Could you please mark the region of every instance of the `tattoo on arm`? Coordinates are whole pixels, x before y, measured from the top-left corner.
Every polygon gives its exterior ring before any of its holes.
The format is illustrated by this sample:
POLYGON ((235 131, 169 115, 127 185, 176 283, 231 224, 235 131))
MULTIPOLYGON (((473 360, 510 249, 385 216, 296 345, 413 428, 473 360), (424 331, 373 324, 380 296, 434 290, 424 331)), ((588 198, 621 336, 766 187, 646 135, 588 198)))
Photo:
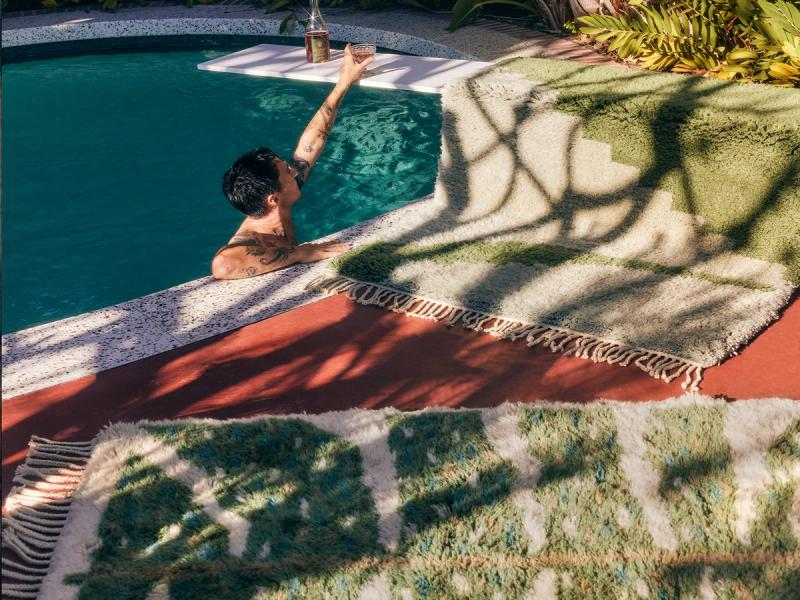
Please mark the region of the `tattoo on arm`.
MULTIPOLYGON (((298 151, 305 153, 311 161, 315 162, 327 140, 334 123, 338 107, 338 103, 331 106, 329 98, 323 103, 306 129, 301 139, 305 138, 303 145, 298 147, 298 151)), ((311 167, 311 162, 295 155, 290 162, 297 173, 296 179, 301 186, 307 178, 311 167)))
POLYGON ((291 164, 297 173, 297 179, 301 182, 305 182, 309 171, 311 167, 310 163, 306 160, 297 156, 292 157, 291 164))
POLYGON ((275 253, 272 258, 262 258, 258 260, 262 265, 267 266, 279 262, 284 261, 294 252, 295 248, 293 247, 274 247, 275 253))
POLYGON ((321 107, 318 113, 322 121, 322 125, 319 129, 320 134, 327 136, 332 128, 335 118, 335 111, 325 102, 321 107))
POLYGON ((243 274, 251 277, 256 275, 257 271, 256 267, 251 266, 249 267, 244 268, 241 270, 242 274, 243 274))

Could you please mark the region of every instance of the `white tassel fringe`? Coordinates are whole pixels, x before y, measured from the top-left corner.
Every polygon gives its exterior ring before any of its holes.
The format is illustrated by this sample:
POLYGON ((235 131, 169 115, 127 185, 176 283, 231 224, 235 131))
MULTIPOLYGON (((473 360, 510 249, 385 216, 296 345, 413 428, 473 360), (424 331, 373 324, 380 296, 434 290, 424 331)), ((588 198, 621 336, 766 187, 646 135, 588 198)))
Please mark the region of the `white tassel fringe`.
POLYGON ((332 295, 344 293, 352 300, 360 304, 377 306, 413 317, 442 321, 449 327, 459 323, 465 328, 488 333, 501 339, 519 340, 524 338, 528 347, 542 346, 554 352, 605 363, 626 366, 632 364, 653 377, 669 382, 684 374, 682 388, 698 392, 704 367, 674 355, 631 347, 608 340, 549 325, 532 325, 427 299, 378 284, 361 282, 344 276, 322 276, 311 282, 307 288, 332 295))
POLYGON ((92 443, 68 442, 57 442, 34 436, 29 443, 29 451, 25 463, 18 468, 13 481, 18 485, 10 492, 6 502, 7 516, 2 519, 3 526, 2 547, 15 556, 17 561, 4 556, 2 560, 3 598, 35 598, 47 573, 53 552, 66 520, 73 494, 79 486, 86 463, 93 447, 92 443))

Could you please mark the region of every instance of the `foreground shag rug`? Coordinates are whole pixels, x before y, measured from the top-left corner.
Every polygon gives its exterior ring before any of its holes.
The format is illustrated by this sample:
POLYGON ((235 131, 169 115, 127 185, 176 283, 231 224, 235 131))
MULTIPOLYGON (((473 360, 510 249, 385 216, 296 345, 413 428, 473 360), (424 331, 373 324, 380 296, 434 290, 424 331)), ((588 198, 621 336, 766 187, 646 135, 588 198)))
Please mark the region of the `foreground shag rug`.
MULTIPOLYGON (((668 381, 683 375, 685 388, 697 389, 703 369, 728 357, 777 317, 794 289, 784 263, 739 254, 732 239, 706 230, 703 217, 673 209, 674 180, 659 178, 659 174, 687 173, 680 163, 654 167, 645 171, 612 160, 613 145, 585 138, 582 126, 600 100, 620 86, 605 70, 592 80, 593 66, 564 64, 582 76, 574 81, 554 67, 542 75, 549 87, 508 71, 494 71, 449 85, 443 97, 443 145, 434 200, 396 227, 391 237, 356 249, 332 262, 337 273, 314 283, 317 289, 413 316, 434 319, 588 359, 622 365, 634 364, 651 375, 668 381), (592 96, 581 103, 579 92, 590 83, 592 96), (659 185, 662 180, 667 191, 645 186, 659 185), (568 93, 571 103, 558 103, 568 93)), ((754 230, 762 213, 792 208, 774 200, 800 176, 797 160, 786 176, 776 177, 772 191, 754 187, 749 194, 759 199, 752 215, 754 230)), ((670 111, 649 111, 651 124, 663 140, 674 134, 668 153, 673 161, 683 122, 674 122, 670 111)), ((706 209, 713 199, 724 215, 732 197, 721 182, 716 198, 701 197, 706 209)), ((787 232, 800 227, 800 206, 795 207, 796 219, 777 218, 787 232)), ((692 142, 682 152, 703 155, 709 149, 692 142)), ((692 204, 694 188, 685 188, 680 205, 692 204)), ((763 256, 794 256, 790 247, 763 256)), ((734 108, 723 102, 716 111, 736 115, 734 108)), ((651 104, 664 99, 648 89, 651 104)), ((616 68, 618 78, 636 78, 616 68)), ((795 238, 781 229, 775 234, 791 239, 795 238)), ((661 148, 651 149, 641 148, 659 156, 661 148)), ((606 122, 617 113, 605 111, 606 122)), ((793 131, 787 130, 785 138, 793 141, 793 131)), ((714 112, 713 101, 702 109, 714 112)), ((750 238, 746 228, 737 234, 750 238)), ((738 214, 749 212, 737 204, 738 214)))
POLYGON ((689 395, 671 401, 641 404, 606 402, 584 405, 537 403, 478 410, 430 410, 414 413, 366 410, 233 421, 190 420, 111 425, 90 444, 69 444, 33 439, 26 465, 17 472, 18 487, 8 498, 4 544, 4 594, 14 597, 105 599, 424 598, 551 599, 576 598, 796 598, 800 585, 800 403, 778 399, 730 403, 689 395))

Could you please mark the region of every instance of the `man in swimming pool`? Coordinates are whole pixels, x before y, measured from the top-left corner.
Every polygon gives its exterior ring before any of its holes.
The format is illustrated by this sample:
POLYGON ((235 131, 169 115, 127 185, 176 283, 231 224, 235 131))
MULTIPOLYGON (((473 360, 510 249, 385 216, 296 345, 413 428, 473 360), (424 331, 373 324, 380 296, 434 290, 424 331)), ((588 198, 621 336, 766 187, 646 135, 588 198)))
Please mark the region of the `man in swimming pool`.
POLYGON ((245 219, 229 242, 217 252, 212 261, 212 276, 217 279, 239 279, 267 273, 296 263, 316 261, 333 257, 349 249, 349 245, 335 242, 296 244, 291 208, 300 197, 302 187, 321 153, 334 123, 340 103, 349 88, 360 76, 374 58, 370 57, 359 63, 354 60, 349 43, 345 49, 337 83, 301 136, 291 160, 285 161, 266 148, 258 148, 240 157, 223 176, 223 191, 233 206, 245 215, 245 219))

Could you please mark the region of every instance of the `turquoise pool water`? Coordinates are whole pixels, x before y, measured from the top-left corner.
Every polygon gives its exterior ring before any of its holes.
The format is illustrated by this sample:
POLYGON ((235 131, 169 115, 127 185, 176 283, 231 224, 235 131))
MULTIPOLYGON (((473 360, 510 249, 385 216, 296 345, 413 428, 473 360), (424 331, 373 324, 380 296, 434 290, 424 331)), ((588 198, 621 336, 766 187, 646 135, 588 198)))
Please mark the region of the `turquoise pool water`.
MULTIPOLYGON (((328 92, 331 86, 199 71, 196 64, 234 50, 138 52, 65 57, 8 64, 3 66, 3 221, 3 332, 9 332, 114 304, 207 275, 214 250, 227 241, 242 219, 221 193, 221 175, 241 153, 263 144, 288 158, 301 132, 328 92)), ((432 192, 440 146, 440 97, 406 92, 353 88, 347 95, 323 155, 303 191, 295 216, 299 238, 307 241, 368 219, 432 192)))

